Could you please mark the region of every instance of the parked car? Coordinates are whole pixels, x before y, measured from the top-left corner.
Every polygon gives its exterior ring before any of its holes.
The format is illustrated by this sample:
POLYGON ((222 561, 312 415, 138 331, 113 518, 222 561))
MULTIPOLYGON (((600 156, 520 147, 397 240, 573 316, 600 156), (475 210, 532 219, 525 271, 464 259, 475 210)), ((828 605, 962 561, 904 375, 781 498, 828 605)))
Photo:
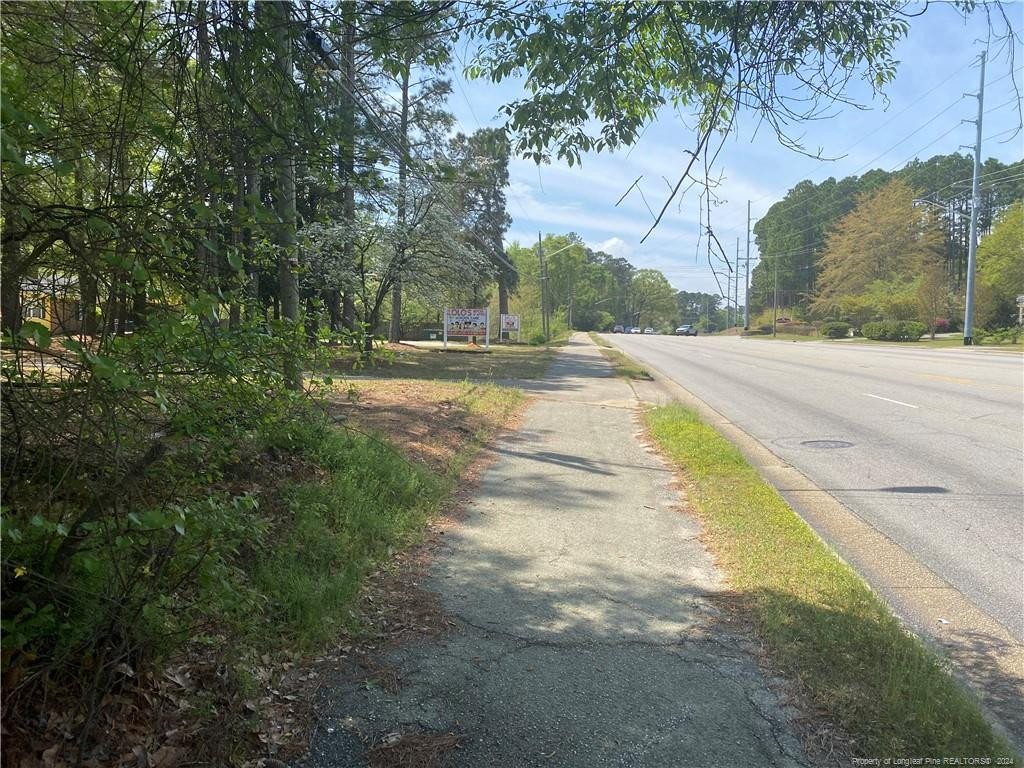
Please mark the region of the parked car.
POLYGON ((629 329, 629 333, 634 334, 640 334, 642 333, 642 329, 638 327, 633 327, 629 329))
POLYGON ((612 333, 624 333, 625 331, 624 326, 620 324, 616 324, 613 328, 612 333))
POLYGON ((682 336, 698 336, 698 330, 695 325, 685 324, 675 328, 675 335, 682 336))
POLYGON ((655 334, 654 328, 650 327, 646 327, 643 331, 644 334, 648 334, 651 335, 655 334))

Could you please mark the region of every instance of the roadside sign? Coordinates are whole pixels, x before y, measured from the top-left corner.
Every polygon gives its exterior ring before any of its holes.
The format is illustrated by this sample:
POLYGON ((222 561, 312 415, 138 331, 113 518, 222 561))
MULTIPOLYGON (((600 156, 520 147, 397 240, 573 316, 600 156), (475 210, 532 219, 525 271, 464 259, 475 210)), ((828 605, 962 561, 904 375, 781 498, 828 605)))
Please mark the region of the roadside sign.
POLYGON ((1024 306, 1024 294, 1016 296, 1016 302, 1018 306, 1024 306))
POLYGON ((510 339, 512 330, 517 333, 517 341, 521 341, 521 322, 520 315, 516 314, 500 314, 499 341, 501 340, 502 333, 507 334, 507 338, 510 339))
POLYGON ((489 349, 489 308, 445 308, 444 313, 443 344, 446 350, 449 336, 474 338, 482 335, 485 340, 485 346, 489 349))

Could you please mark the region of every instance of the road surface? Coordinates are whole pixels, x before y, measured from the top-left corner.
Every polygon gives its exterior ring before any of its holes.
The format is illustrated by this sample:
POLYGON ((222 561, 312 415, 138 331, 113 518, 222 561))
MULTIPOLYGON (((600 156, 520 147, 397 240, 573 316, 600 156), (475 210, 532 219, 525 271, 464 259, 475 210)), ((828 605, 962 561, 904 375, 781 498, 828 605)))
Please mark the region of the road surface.
POLYGON ((1024 422, 1024 358, 1018 355, 963 348, 934 350, 825 342, 787 342, 731 337, 606 336, 640 363, 651 366, 690 391, 778 455, 944 579, 1019 640, 1024 640, 1024 511, 1022 429, 1024 422))

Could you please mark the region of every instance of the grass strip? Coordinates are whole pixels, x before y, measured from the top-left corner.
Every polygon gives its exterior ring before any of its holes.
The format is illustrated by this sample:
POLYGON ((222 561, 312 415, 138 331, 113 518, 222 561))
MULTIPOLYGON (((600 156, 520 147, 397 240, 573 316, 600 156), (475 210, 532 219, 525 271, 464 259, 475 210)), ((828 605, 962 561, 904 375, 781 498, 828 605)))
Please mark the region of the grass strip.
POLYGON ((589 332, 590 338, 600 349, 605 358, 611 362, 616 375, 627 379, 652 380, 649 372, 594 332, 589 332))
POLYGON ((268 601, 270 621, 262 625, 293 648, 308 650, 322 646, 343 626, 351 626, 349 610, 368 574, 398 550, 418 540, 426 523, 453 493, 464 470, 526 400, 521 390, 467 382, 436 387, 437 392, 423 392, 451 404, 461 413, 451 419, 462 427, 443 467, 432 467, 404 456, 384 432, 364 434, 342 430, 315 421, 293 424, 279 447, 284 452, 302 457, 316 468, 311 479, 283 484, 282 493, 288 507, 287 522, 264 539, 261 555, 255 565, 254 579, 264 600, 268 601))
POLYGON ((879 596, 825 545, 770 484, 764 481, 737 448, 691 411, 678 405, 654 408, 644 415, 651 432, 670 460, 683 469, 689 481, 689 499, 704 528, 707 543, 738 595, 778 672, 795 682, 813 709, 841 728, 853 740, 849 747, 856 757, 967 755, 978 757, 1013 757, 1011 749, 989 726, 973 697, 951 678, 939 657, 905 629, 879 596))

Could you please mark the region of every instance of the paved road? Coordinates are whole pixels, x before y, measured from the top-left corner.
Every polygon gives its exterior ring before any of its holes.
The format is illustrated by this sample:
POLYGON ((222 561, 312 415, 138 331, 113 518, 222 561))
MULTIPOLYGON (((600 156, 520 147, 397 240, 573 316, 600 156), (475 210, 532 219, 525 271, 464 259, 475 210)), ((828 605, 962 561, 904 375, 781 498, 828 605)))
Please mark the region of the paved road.
POLYGON ((969 349, 926 350, 854 344, 783 342, 732 337, 606 336, 640 362, 654 367, 716 409, 945 579, 1019 640, 1024 640, 1024 512, 1022 430, 1024 357, 969 349))

